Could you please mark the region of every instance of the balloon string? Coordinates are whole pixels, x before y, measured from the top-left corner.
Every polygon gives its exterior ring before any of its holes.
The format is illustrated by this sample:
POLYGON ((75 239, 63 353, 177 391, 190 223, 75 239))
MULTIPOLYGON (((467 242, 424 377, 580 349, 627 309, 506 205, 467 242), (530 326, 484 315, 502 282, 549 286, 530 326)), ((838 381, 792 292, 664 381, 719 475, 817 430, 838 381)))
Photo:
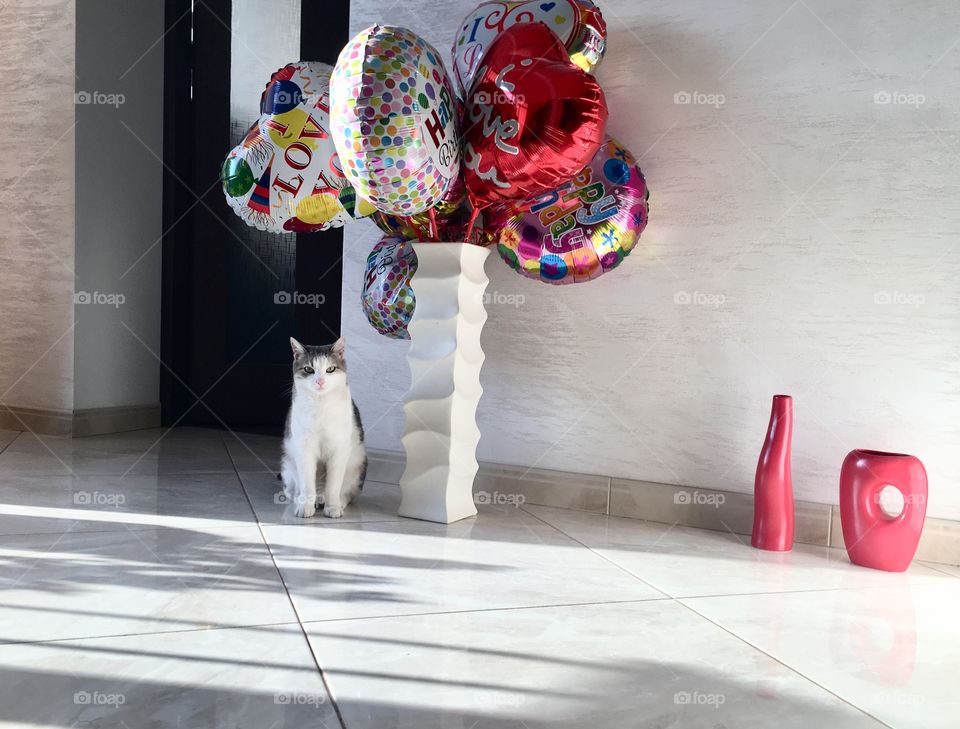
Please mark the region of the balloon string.
POLYGON ((434 208, 430 208, 428 212, 430 223, 430 227, 431 237, 434 242, 439 242, 439 236, 436 218, 436 213, 434 208))
POLYGON ((469 242, 473 231, 474 225, 480 211, 479 207, 475 205, 472 205, 472 211, 468 223, 466 231, 465 242, 469 242))

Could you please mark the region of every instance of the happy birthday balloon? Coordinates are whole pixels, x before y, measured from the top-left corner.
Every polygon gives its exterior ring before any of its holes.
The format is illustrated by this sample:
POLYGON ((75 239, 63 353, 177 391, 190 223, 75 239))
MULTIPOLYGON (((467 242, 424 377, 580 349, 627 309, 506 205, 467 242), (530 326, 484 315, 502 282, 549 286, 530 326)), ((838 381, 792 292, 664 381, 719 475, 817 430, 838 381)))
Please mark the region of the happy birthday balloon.
POLYGON ((539 22, 549 27, 566 47, 570 60, 585 71, 590 71, 600 63, 605 51, 607 30, 605 21, 596 5, 589 0, 557 0, 553 2, 531 0, 524 2, 483 2, 465 18, 455 39, 452 54, 452 70, 461 90, 468 90, 488 47, 503 30, 519 23, 539 22))
POLYGON ((299 62, 287 65, 273 74, 261 97, 261 117, 250 129, 242 142, 229 153, 221 168, 221 180, 227 201, 238 215, 251 226, 270 232, 314 232, 342 226, 346 221, 372 212, 362 201, 358 201, 341 170, 335 147, 329 133, 329 78, 332 67, 323 63, 299 62))
POLYGON ((340 54, 331 80, 332 120, 335 142, 347 177, 359 195, 384 212, 395 215, 413 215, 424 212, 440 201, 459 172, 460 162, 455 100, 451 82, 438 52, 422 38, 404 28, 375 25, 361 32, 350 41, 340 54))
POLYGON ((410 281, 417 268, 417 256, 410 242, 394 236, 386 236, 379 241, 371 251, 367 259, 361 296, 362 308, 369 322, 379 334, 398 339, 409 339, 407 328, 415 307, 415 299, 410 281))
POLYGON ((603 140, 607 111, 603 93, 594 78, 571 63, 566 50, 555 34, 541 23, 523 23, 506 28, 491 44, 465 100, 464 154, 463 163, 467 189, 472 203, 478 208, 505 201, 521 200, 554 188, 580 171, 593 157, 603 140))
POLYGON ((579 283, 593 279, 618 266, 635 246, 647 223, 648 213, 648 191, 643 174, 629 151, 613 139, 608 139, 587 167, 565 184, 536 198, 499 209, 490 224, 495 228, 500 255, 509 265, 527 277, 553 284, 579 283))

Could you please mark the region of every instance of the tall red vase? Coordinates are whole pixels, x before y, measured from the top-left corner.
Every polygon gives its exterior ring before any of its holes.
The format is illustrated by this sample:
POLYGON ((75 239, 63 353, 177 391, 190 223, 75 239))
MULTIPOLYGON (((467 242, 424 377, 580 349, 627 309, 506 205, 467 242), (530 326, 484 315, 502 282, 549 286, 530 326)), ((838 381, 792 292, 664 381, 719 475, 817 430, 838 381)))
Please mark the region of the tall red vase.
POLYGON ((925 521, 928 487, 926 471, 920 460, 911 455, 869 450, 854 450, 849 453, 843 462, 840 478, 840 513, 844 542, 851 562, 863 566, 894 572, 905 571, 914 557, 925 521), (904 508, 899 515, 889 516, 880 506, 880 493, 887 484, 900 490, 904 498, 904 508))
POLYGON ((773 551, 788 551, 792 549, 794 530, 794 503, 792 487, 791 452, 793 421, 792 397, 785 395, 774 395, 766 438, 758 462, 755 479, 754 500, 754 519, 751 542, 755 548, 773 551))

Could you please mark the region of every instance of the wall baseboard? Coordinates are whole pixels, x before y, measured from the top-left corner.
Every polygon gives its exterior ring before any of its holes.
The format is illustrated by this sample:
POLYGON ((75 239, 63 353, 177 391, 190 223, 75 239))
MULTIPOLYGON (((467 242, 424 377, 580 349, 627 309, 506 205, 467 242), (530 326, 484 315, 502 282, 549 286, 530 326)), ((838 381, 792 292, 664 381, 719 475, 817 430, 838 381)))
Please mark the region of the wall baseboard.
POLYGON ((152 405, 81 409, 69 411, 4 406, 0 406, 0 429, 28 431, 43 435, 69 436, 80 437, 160 427, 160 405, 152 405))
MULTIPOLYGON (((524 503, 583 511, 599 514, 722 531, 748 537, 752 532, 753 494, 683 486, 481 462, 473 490, 479 503, 523 499, 524 503)), ((795 501, 795 542, 804 544, 843 548, 838 506, 806 501, 795 501)), ((928 517, 915 559, 960 566, 960 521, 928 517)), ((367 479, 398 484, 406 460, 401 452, 370 450, 367 479)))
POLYGON ((0 429, 19 431, 31 431, 39 434, 50 435, 70 435, 72 431, 72 413, 68 411, 0 405, 0 429))
POLYGON ((161 427, 161 413, 160 404, 155 405, 111 407, 107 408, 96 408, 75 410, 73 414, 72 436, 79 437, 161 427))

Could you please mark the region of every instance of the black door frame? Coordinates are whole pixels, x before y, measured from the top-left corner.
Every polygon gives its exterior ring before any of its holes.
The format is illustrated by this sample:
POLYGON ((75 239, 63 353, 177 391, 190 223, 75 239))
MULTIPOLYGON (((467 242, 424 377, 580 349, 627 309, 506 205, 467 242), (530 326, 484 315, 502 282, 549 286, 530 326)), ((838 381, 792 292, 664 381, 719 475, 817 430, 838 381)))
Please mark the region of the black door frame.
MULTIPOLYGON (((218 250, 232 243, 223 231, 232 214, 216 181, 221 160, 229 149, 230 107, 231 0, 166 0, 164 106, 164 149, 161 356, 161 399, 163 423, 269 430, 282 426, 281 379, 288 380, 289 370, 240 363, 230 364, 229 377, 219 380, 224 371, 224 310, 228 296, 226 277, 216 275, 218 250), (251 411, 264 415, 251 418, 251 411)), ((298 293, 321 294, 329 304, 322 306, 294 306, 293 335, 312 344, 334 341, 341 328, 343 230, 320 233, 297 235, 294 279, 298 293)), ((348 39, 349 0, 302 0, 300 37, 301 59, 333 63, 348 39)))

